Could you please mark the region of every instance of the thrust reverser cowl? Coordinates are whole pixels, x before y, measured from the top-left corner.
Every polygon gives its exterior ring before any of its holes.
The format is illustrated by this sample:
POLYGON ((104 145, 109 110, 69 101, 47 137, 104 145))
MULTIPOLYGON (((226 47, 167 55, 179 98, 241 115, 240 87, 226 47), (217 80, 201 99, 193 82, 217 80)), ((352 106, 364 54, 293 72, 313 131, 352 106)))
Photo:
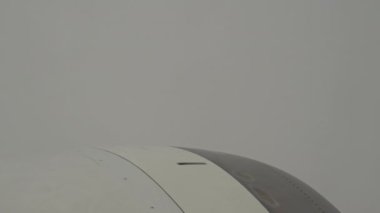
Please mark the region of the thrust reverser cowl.
POLYGON ((184 149, 200 155, 206 158, 219 166, 231 175, 238 181, 254 196, 262 203, 270 213, 340 213, 333 205, 317 192, 309 186, 293 176, 283 171, 263 163, 248 158, 224 153, 207 151, 203 150, 184 148, 184 149))

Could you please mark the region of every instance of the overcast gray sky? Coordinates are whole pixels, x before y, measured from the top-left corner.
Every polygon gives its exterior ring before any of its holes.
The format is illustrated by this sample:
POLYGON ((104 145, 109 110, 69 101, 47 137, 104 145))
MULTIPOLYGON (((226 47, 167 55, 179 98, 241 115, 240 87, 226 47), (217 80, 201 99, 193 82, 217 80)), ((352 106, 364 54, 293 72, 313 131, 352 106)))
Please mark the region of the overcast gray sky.
POLYGON ((279 1, 261 0, 239 1, 209 0, 177 1, 82 0, 0 0, 0 169, 7 168, 16 162, 21 163, 81 146, 131 144, 184 146, 218 150, 246 156, 274 165, 291 173, 308 183, 332 202, 344 213, 379 212, 380 181, 380 83, 380 0, 295 0, 279 1))

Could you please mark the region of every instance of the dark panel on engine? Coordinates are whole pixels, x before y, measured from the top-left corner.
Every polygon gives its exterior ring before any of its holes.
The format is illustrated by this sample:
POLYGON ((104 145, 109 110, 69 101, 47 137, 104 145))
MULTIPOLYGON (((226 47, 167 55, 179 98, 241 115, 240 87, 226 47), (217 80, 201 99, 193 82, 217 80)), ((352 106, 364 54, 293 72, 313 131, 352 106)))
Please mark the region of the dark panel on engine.
POLYGON ((263 163, 248 158, 224 153, 180 147, 183 149, 199 155, 213 162, 230 174, 238 181, 254 196, 263 204, 270 213, 340 213, 334 206, 317 192, 309 186, 293 176, 281 170, 263 163))

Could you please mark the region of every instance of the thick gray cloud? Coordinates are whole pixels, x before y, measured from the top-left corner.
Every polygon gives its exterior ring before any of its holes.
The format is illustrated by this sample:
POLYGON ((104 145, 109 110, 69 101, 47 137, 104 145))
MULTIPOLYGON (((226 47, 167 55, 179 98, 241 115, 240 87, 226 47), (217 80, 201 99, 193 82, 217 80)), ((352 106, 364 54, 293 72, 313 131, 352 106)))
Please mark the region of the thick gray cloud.
POLYGON ((224 151, 247 156, 269 163, 288 171, 304 180, 328 198, 344 213, 379 212, 377 201, 380 196, 380 158, 378 152, 380 148, 380 88, 379 84, 380 28, 379 1, 373 0, 354 1, 348 0, 232 1, 217 0, 174 1, 68 0, 62 1, 40 0, 1 0, 0 8, 0 169, 13 164, 55 154, 78 146, 134 144, 187 146, 224 151))

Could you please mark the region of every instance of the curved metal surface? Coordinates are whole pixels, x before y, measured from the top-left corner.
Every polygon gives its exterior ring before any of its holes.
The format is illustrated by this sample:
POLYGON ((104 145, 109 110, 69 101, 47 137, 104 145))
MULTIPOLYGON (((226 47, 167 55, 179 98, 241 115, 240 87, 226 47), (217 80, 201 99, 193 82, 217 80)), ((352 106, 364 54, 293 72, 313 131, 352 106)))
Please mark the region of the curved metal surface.
POLYGON ((180 147, 183 149, 199 155, 213 162, 226 171, 238 181, 267 208, 270 213, 339 213, 339 210, 312 188, 298 179, 287 173, 278 169, 260 162, 248 158, 224 153, 180 147))
POLYGON ((143 172, 133 164, 119 157, 109 153, 94 149, 71 155, 65 155, 51 159, 39 165, 32 164, 26 167, 20 168, 7 173, 0 173, 0 212, 9 213, 104 213, 150 213, 154 212, 177 213, 183 213, 162 189, 143 172))
POLYGON ((238 182, 221 168, 205 158, 191 152, 181 149, 170 147, 143 147, 139 148, 125 147, 114 147, 107 150, 129 160, 142 169, 166 191, 186 213, 229 213, 233 212, 240 213, 266 213, 268 212, 255 197, 254 197, 238 182))

